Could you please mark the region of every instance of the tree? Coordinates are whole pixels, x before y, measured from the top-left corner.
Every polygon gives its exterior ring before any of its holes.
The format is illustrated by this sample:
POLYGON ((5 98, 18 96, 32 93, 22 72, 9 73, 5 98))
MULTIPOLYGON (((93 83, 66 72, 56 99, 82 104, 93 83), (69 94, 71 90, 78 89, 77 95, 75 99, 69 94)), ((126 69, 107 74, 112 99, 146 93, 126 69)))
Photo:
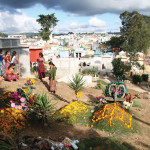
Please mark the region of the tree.
POLYGON ((39 15, 39 19, 35 20, 41 25, 41 30, 39 32, 43 40, 48 41, 50 39, 50 35, 52 32, 54 28, 57 24, 58 21, 60 21, 56 19, 58 18, 56 18, 54 12, 53 14, 43 15, 39 15))
POLYGON ((111 48, 121 48, 121 44, 122 45, 124 41, 122 37, 121 36, 119 37, 111 37, 111 39, 105 43, 109 46, 111 46, 111 48))
POLYGON ((125 11, 124 13, 120 14, 120 18, 122 21, 122 27, 120 29, 122 37, 123 38, 125 42, 123 43, 122 48, 129 54, 130 60, 130 61, 135 57, 137 52, 144 52, 146 54, 148 49, 150 46, 150 30, 149 25, 147 20, 146 22, 146 17, 140 14, 136 11, 131 12, 125 11))
POLYGON ((4 33, 0 33, 0 37, 8 37, 8 35, 4 33))
POLYGON ((68 43, 64 38, 63 43, 63 45, 66 47, 68 47, 68 43))
POLYGON ((124 74, 126 73, 124 72, 127 72, 131 70, 131 65, 129 64, 123 64, 125 63, 121 61, 121 58, 117 58, 113 60, 112 63, 113 69, 113 73, 115 76, 120 78, 121 79, 122 79, 124 74))

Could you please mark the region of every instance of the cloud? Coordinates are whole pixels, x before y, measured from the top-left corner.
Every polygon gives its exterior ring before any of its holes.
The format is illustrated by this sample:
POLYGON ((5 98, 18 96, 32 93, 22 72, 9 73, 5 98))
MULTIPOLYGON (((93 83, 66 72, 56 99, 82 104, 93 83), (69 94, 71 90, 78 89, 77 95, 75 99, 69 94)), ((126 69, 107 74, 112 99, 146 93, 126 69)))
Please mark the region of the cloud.
POLYGON ((105 22, 101 20, 96 17, 92 17, 89 21, 89 25, 93 27, 102 27, 107 25, 106 22, 105 22))
MULTIPOLYGON (((11 34, 14 34, 26 32, 38 32, 40 29, 40 25, 37 23, 35 18, 30 17, 23 13, 22 13, 20 9, 17 9, 15 14, 8 11, 7 10, 3 11, 0 10, 0 21, 1 19, 0 28, 0 32, 11 34)), ((68 25, 57 25, 54 30, 54 33, 65 33, 72 32, 76 33, 89 32, 107 32, 108 30, 108 24, 102 20, 101 20, 96 17, 92 17, 86 22, 88 23, 84 23, 72 22, 68 25)))
POLYGON ((119 14, 124 11, 126 10, 131 11, 135 10, 140 11, 145 13, 149 11, 150 9, 150 1, 148 0, 0 0, 0 3, 1 7, 15 9, 27 8, 35 5, 36 4, 41 4, 47 8, 51 8, 59 10, 63 10, 63 11, 72 13, 73 14, 88 16, 93 15, 107 13, 115 13, 119 14))
POLYGON ((85 32, 83 33, 89 32, 87 33, 96 32, 107 32, 108 30, 108 24, 102 20, 101 20, 96 17, 91 17, 88 22, 89 23, 81 23, 73 22, 69 25, 64 26, 66 25, 61 26, 63 25, 59 26, 59 24, 55 29, 55 33, 65 33, 72 32, 77 33, 81 33, 85 32))
POLYGON ((25 32, 36 32, 40 29, 40 25, 37 23, 35 18, 29 17, 27 16, 19 10, 16 10, 17 13, 13 14, 10 12, 6 10, 7 11, 0 11, 0 21, 1 19, 0 28, 0 32, 12 34, 16 33, 25 32))

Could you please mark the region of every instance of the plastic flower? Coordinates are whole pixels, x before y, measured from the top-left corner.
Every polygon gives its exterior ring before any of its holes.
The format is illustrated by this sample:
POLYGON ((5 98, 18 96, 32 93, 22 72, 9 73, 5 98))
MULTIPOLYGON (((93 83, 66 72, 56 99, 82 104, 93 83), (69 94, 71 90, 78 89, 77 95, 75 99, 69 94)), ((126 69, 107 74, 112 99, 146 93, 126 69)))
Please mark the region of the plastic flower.
POLYGON ((19 100, 23 103, 25 102, 25 98, 23 97, 19 100))
POLYGON ((31 81, 33 85, 35 82, 35 81, 32 77, 31 81))
POLYGON ((20 105, 18 105, 18 109, 21 110, 22 108, 22 106, 20 105))
POLYGON ((78 95, 79 100, 81 98, 82 94, 81 92, 75 92, 76 96, 76 99, 78 95))
POLYGON ((21 103, 21 106, 24 107, 25 107, 25 103, 21 103))
POLYGON ((11 108, 15 108, 16 104, 15 106, 15 103, 11 103, 11 108))

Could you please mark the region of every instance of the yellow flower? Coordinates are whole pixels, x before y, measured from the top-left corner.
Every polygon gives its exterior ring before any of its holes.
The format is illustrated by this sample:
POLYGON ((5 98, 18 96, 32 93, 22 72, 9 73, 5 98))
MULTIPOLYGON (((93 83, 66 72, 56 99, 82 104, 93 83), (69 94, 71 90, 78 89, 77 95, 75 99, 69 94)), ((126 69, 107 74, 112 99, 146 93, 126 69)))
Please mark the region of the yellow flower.
POLYGON ((36 83, 35 82, 34 78, 31 79, 32 84, 36 83))
POLYGON ((4 110, 1 110, 1 113, 4 113, 4 110))
POLYGON ((27 77, 27 81, 28 80, 31 78, 27 77))

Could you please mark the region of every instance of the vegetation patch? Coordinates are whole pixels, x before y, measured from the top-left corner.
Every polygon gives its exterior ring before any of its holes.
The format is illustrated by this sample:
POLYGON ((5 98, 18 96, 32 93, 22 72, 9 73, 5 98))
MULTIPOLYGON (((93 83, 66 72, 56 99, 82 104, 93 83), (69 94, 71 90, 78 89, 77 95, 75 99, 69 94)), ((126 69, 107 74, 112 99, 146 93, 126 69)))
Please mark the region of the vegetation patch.
POLYGON ((99 110, 95 112, 93 116, 92 123, 93 121, 93 126, 98 129, 107 131, 107 132, 120 134, 121 133, 127 133, 131 132, 132 133, 136 132, 137 128, 137 124, 136 124, 134 119, 133 119, 131 114, 127 111, 120 105, 116 103, 110 103, 112 104, 107 104, 103 106, 104 107, 97 109, 99 110))
POLYGON ((80 143, 78 145, 79 149, 82 150, 130 150, 128 149, 133 150, 136 149, 130 145, 126 143, 122 143, 122 144, 117 140, 113 138, 92 138, 88 139, 80 140, 80 143))
POLYGON ((65 122, 71 124, 81 124, 86 125, 84 124, 89 124, 89 121, 91 120, 89 120, 91 116, 91 109, 86 105, 82 102, 78 101, 77 101, 70 103, 70 104, 63 108, 57 111, 53 114, 53 118, 56 120, 65 122))

